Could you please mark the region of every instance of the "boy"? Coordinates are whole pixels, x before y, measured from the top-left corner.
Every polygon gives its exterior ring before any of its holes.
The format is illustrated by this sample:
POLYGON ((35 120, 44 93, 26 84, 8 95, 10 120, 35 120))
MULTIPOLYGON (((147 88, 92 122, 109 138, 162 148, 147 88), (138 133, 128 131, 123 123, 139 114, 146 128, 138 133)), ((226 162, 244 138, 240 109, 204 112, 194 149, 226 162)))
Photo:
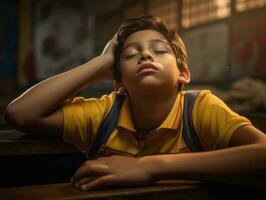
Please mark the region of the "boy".
POLYGON ((74 186, 83 190, 95 189, 113 185, 141 185, 154 183, 159 180, 172 179, 180 179, 210 181, 244 184, 265 184, 266 160, 266 138, 264 134, 253 126, 247 119, 233 112, 220 100, 208 91, 202 91, 197 98, 192 113, 193 124, 201 143, 204 152, 190 153, 182 137, 182 120, 184 97, 184 92, 181 93, 182 85, 189 83, 190 79, 185 48, 181 39, 175 32, 171 31, 163 21, 155 17, 149 16, 128 21, 108 44, 102 54, 89 62, 76 68, 43 81, 31 88, 8 105, 6 112, 6 119, 17 128, 29 132, 39 132, 63 135, 64 141, 74 143, 82 152, 88 152, 94 140, 100 125, 110 109, 118 93, 127 93, 120 111, 117 125, 104 146, 100 148, 94 160, 88 160, 78 169, 71 180, 74 186), (99 99, 89 99, 77 98, 72 101, 66 99, 85 86, 101 79, 112 79, 116 79, 116 87, 119 92, 114 92, 99 99))

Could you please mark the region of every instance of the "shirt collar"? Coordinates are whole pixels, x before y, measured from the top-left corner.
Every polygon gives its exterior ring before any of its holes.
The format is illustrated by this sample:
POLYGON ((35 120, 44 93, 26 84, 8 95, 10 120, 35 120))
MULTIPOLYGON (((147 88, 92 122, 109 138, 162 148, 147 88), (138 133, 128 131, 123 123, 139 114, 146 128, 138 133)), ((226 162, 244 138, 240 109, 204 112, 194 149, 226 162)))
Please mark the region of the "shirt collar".
POLYGON ((130 108, 129 110, 129 105, 128 96, 127 96, 124 101, 121 108, 120 112, 117 126, 120 127, 122 127, 129 130, 133 132, 136 132, 131 115, 130 108))
MULTIPOLYGON (((120 127, 122 127, 132 132, 136 132, 131 115, 131 113, 129 107, 129 102, 128 97, 126 97, 122 105, 120 112, 117 126, 120 127)), ((176 119, 177 113, 179 109, 179 106, 181 106, 180 101, 181 96, 179 92, 178 94, 173 107, 168 115, 162 123, 158 128, 158 130, 161 129, 177 129, 177 127, 174 127, 174 124, 176 119)))

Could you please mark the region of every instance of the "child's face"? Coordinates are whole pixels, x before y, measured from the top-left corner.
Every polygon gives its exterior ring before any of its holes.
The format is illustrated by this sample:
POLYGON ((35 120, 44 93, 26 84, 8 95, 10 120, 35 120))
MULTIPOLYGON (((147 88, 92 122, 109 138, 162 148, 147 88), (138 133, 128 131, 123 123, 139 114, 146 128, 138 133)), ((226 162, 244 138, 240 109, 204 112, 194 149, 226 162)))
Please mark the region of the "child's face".
POLYGON ((145 88, 155 89, 164 88, 166 89, 169 88, 177 90, 179 71, 177 66, 176 57, 170 45, 165 37, 160 33, 154 30, 143 30, 132 34, 128 37, 123 46, 120 57, 121 72, 122 78, 122 83, 129 93, 145 88))

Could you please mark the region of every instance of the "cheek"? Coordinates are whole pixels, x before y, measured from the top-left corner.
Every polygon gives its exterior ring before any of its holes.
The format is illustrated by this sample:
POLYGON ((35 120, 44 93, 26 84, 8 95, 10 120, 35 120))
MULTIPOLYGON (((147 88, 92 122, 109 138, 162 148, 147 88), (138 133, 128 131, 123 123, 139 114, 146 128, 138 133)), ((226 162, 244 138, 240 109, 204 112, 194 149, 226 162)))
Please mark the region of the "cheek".
POLYGON ((130 75, 134 72, 132 72, 132 67, 129 62, 128 62, 121 60, 120 63, 120 69, 122 81, 123 82, 128 81, 126 80, 130 79, 130 75))
POLYGON ((177 63, 175 57, 174 58, 170 57, 169 59, 164 59, 163 64, 165 66, 165 70, 166 76, 167 76, 169 80, 173 80, 175 82, 178 80, 180 72, 178 68, 177 63))
POLYGON ((120 64, 121 74, 123 70, 123 72, 134 71, 135 66, 134 68, 134 62, 130 60, 120 60, 120 64))
POLYGON ((170 71, 174 72, 179 71, 177 64, 177 61, 175 57, 171 56, 168 56, 164 59, 162 59, 162 63, 165 67, 166 65, 166 70, 169 71, 170 71))

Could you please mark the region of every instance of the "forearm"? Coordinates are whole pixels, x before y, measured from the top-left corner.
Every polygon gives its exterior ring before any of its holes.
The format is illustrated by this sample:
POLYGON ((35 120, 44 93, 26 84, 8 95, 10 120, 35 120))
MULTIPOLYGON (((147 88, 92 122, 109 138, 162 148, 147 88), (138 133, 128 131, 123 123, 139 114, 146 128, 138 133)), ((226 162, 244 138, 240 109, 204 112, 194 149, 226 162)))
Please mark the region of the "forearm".
POLYGON ((168 155, 160 155, 144 157, 149 164, 152 175, 155 180, 175 179, 192 180, 198 180, 214 182, 218 182, 242 184, 266 185, 266 159, 265 155, 266 149, 266 144, 257 144, 245 145, 237 147, 214 151, 198 153, 191 153, 168 155))
POLYGON ((11 102, 7 108, 7 111, 11 112, 15 112, 17 116, 25 117, 26 112, 28 118, 34 118, 43 117, 57 107, 68 97, 80 90, 80 89, 93 82, 101 79, 108 78, 104 76, 105 72, 104 71, 110 68, 110 59, 106 56, 100 56, 86 63, 69 71, 60 74, 43 81, 32 87, 12 102, 11 102))

